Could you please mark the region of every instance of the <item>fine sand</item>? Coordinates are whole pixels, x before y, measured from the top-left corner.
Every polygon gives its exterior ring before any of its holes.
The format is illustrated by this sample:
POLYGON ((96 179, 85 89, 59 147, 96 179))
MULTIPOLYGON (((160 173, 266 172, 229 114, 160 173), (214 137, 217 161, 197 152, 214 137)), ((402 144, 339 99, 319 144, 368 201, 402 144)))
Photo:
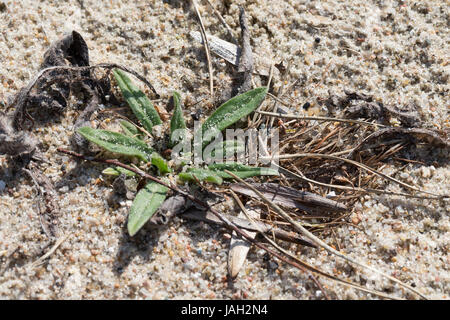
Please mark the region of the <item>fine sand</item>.
MULTIPOLYGON (((100 175, 105 166, 77 162, 56 152, 58 146, 68 146, 74 120, 79 111, 70 107, 59 120, 32 128, 31 133, 42 142, 41 149, 48 162, 42 165, 42 170, 56 186, 61 210, 55 220, 59 237, 67 237, 42 265, 33 268, 28 266, 49 251, 56 241, 43 233, 36 205, 36 188, 26 174, 13 174, 4 157, 0 157, 0 299, 321 299, 325 298, 310 277, 274 259, 266 260, 263 251, 252 248, 242 272, 232 286, 225 280, 229 235, 226 230, 201 223, 175 219, 168 228, 157 231, 145 229, 132 239, 126 233, 126 222, 130 200, 111 201, 111 181, 100 175)), ((403 105, 414 103, 419 106, 426 127, 445 131, 449 129, 448 113, 449 41, 449 11, 447 1, 390 1, 354 0, 344 1, 262 0, 254 1, 229 0, 212 2, 239 38, 239 4, 246 9, 254 53, 272 62, 290 64, 289 73, 282 79, 274 75, 275 91, 285 82, 286 86, 298 81, 284 98, 294 104, 293 112, 303 112, 301 107, 307 100, 316 108, 317 97, 326 98, 331 91, 342 95, 344 88, 369 93, 382 102, 403 105)), ((162 97, 157 105, 165 106, 173 90, 180 92, 188 109, 186 118, 193 109, 209 114, 212 105, 208 104, 209 77, 203 46, 193 40, 189 33, 200 30, 196 16, 188 1, 127 0, 113 1, 8 1, 0 0, 0 101, 7 102, 37 71, 48 46, 68 31, 77 30, 88 43, 91 64, 112 62, 128 66, 146 76, 162 97)), ((338 243, 344 253, 412 285, 429 298, 448 299, 450 294, 449 251, 449 202, 371 195, 365 195, 352 209, 351 219, 359 219, 359 229, 344 224, 335 229, 335 236, 323 239, 330 244, 338 243)), ((450 172, 446 153, 438 150, 423 163, 387 164, 383 172, 428 191, 440 194, 450 193, 450 172)), ((321 250, 299 249, 298 253, 303 260, 329 273, 400 298, 418 298, 374 273, 353 267, 321 250)), ((322 279, 321 283, 333 299, 373 299, 377 297, 322 279)), ((234 72, 229 63, 212 55, 216 93, 228 87, 234 72)), ((207 32, 230 42, 226 30, 204 1, 198 1, 207 32)), ((386 190, 405 191, 389 182, 381 182, 386 190)), ((116 123, 103 114, 99 119, 116 123)))

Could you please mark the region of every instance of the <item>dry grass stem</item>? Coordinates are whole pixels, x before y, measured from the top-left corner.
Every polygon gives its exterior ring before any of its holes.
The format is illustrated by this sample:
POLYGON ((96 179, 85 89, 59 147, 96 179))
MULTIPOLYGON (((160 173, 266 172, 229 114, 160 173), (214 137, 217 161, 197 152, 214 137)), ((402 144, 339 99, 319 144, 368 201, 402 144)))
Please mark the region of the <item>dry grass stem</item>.
POLYGON ((204 46, 206 54, 207 61, 209 73, 210 93, 212 97, 214 92, 213 81, 213 69, 212 65, 210 52, 209 45, 205 29, 202 18, 197 5, 196 0, 192 0, 192 3, 196 13, 199 20, 204 46))
POLYGON ((220 13, 218 12, 210 1, 211 0, 207 0, 207 2, 214 13, 218 18, 223 25, 224 26, 233 42, 237 45, 238 44, 238 40, 237 39, 234 35, 233 31, 230 27, 226 22, 220 13))

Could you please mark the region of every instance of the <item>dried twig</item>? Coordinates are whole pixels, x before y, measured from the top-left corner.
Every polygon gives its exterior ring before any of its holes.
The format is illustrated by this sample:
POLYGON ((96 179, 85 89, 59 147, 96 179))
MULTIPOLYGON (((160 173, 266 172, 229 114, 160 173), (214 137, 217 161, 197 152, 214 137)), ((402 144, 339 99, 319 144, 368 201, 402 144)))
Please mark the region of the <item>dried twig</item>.
POLYGON ((70 234, 66 234, 58 239, 56 242, 48 252, 39 258, 39 259, 28 265, 30 268, 34 268, 39 265, 46 259, 55 252, 58 247, 70 236, 70 234))
POLYGON ((211 96, 212 96, 214 92, 213 83, 213 70, 210 53, 209 45, 204 25, 197 5, 196 0, 192 0, 192 3, 196 13, 199 20, 201 31, 202 36, 207 59, 208 67, 210 78, 210 92, 211 96))
MULTIPOLYGON (((229 269, 231 268, 234 272, 233 267, 237 268, 237 272, 245 261, 248 251, 250 248, 250 243, 244 243, 240 246, 241 248, 237 247, 231 248, 232 244, 230 243, 229 261, 229 269), (235 249, 235 251, 239 251, 237 257, 232 256, 232 249, 235 249)), ((254 210, 246 208, 240 200, 238 196, 231 190, 231 194, 242 211, 243 212, 239 213, 245 215, 250 222, 256 226, 255 219, 254 221, 255 216, 260 216, 260 213, 254 210)), ((323 293, 327 300, 330 300, 326 292, 323 288, 318 280, 314 275, 315 274, 310 274, 313 280, 319 288, 323 293)), ((272 244, 275 248, 281 252, 281 248, 278 244, 267 236, 268 235, 263 234, 264 238, 272 244)))
POLYGON ((300 153, 296 154, 292 154, 280 155, 268 157, 261 157, 261 160, 283 159, 300 158, 321 158, 341 161, 346 162, 359 167, 367 171, 375 174, 386 179, 396 183, 402 186, 415 191, 432 195, 436 197, 437 199, 448 198, 450 197, 450 195, 440 195, 425 191, 419 189, 411 185, 405 183, 387 175, 369 167, 359 162, 344 158, 336 156, 324 154, 312 153, 300 153))
POLYGON ((251 45, 250 42, 250 35, 246 17, 245 14, 245 10, 240 6, 240 14, 239 19, 241 28, 242 48, 241 54, 239 58, 238 68, 238 72, 242 74, 242 84, 238 89, 238 93, 243 93, 251 89, 252 85, 252 73, 254 68, 254 64, 251 45))
POLYGON ((207 2, 215 14, 226 29, 230 37, 235 44, 239 43, 233 33, 233 31, 230 27, 226 22, 219 12, 218 12, 210 1, 211 0, 207 0, 207 2))
POLYGON ((256 112, 260 114, 275 117, 285 118, 288 119, 309 120, 323 121, 334 122, 338 122, 356 124, 360 124, 372 126, 377 127, 385 127, 387 126, 375 123, 372 123, 367 121, 359 120, 344 119, 328 117, 317 117, 303 116, 289 115, 287 114, 270 112, 262 111, 257 110, 256 112))

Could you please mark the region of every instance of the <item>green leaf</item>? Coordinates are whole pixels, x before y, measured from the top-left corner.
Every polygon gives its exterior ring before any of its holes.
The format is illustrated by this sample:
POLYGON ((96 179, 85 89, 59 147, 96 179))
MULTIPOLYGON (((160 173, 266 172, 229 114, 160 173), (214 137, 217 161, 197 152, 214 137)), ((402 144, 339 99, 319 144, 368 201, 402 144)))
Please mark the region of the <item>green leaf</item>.
POLYGON ((118 69, 114 69, 113 73, 121 91, 125 99, 128 103, 133 112, 146 130, 150 133, 153 126, 161 124, 162 122, 158 114, 153 105, 146 95, 139 89, 123 71, 118 69))
POLYGON ((119 176, 120 174, 120 172, 114 168, 113 167, 109 167, 105 169, 101 172, 103 173, 101 174, 114 176, 119 176))
POLYGON ((158 152, 153 152, 151 156, 151 163, 157 167, 159 171, 160 174, 163 175, 172 171, 169 167, 167 163, 162 157, 162 156, 157 153, 158 152))
MULTIPOLYGON (((204 137, 206 133, 211 130, 215 130, 222 131, 242 118, 245 117, 255 110, 263 101, 267 92, 267 87, 260 87, 234 97, 223 104, 202 124, 202 134, 204 137)), ((202 147, 205 148, 213 138, 212 137, 203 141, 202 147)))
POLYGON ((98 129, 94 129, 89 127, 83 127, 77 130, 83 137, 92 142, 100 146, 109 151, 130 156, 135 156, 144 161, 148 161, 149 157, 153 150, 142 141, 134 138, 128 137, 119 133, 105 130, 98 129))
POLYGON ((235 163, 218 163, 209 165, 208 168, 216 173, 216 174, 225 179, 233 179, 232 176, 224 172, 225 169, 231 172, 242 179, 255 176, 270 175, 279 175, 278 171, 270 168, 259 167, 255 167, 249 166, 234 162, 235 163))
POLYGON ((213 172, 209 170, 197 168, 190 168, 187 172, 183 172, 178 175, 178 177, 182 180, 192 182, 196 182, 197 180, 201 181, 205 181, 217 184, 219 185, 222 184, 223 180, 216 172, 213 172))
POLYGON ((151 181, 143 188, 138 192, 133 202, 131 207, 127 225, 128 231, 131 236, 135 235, 153 215, 165 200, 168 190, 168 188, 155 182, 151 181))
MULTIPOLYGON (((219 146, 217 147, 218 149, 222 148, 222 153, 224 159, 228 156, 233 156, 240 153, 245 151, 245 145, 241 142, 237 140, 228 140, 221 142, 219 146)), ((211 152, 211 158, 214 158, 216 155, 216 148, 214 148, 211 152)), ((206 155, 203 156, 206 157, 206 155)))
POLYGON ((127 121, 123 120, 119 122, 125 135, 135 138, 142 139, 142 132, 133 124, 127 121))
POLYGON ((115 176, 119 176, 120 174, 124 174, 129 177, 133 177, 136 176, 136 173, 121 167, 109 167, 105 169, 101 172, 105 175, 115 176))
POLYGON ((186 127, 185 121, 184 119, 180 101, 181 99, 180 94, 176 92, 173 93, 174 109, 173 116, 172 116, 170 125, 171 135, 171 143, 172 147, 177 141, 173 141, 177 139, 174 135, 174 132, 179 129, 185 129, 186 127))

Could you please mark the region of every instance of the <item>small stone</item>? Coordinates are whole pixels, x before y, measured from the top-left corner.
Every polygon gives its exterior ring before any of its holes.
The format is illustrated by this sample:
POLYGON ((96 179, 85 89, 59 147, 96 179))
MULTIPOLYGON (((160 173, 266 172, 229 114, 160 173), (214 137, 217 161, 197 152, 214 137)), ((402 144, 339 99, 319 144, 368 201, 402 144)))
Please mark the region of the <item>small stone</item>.
POLYGON ((409 174, 405 172, 401 172, 400 174, 400 178, 402 179, 406 179, 404 180, 408 179, 409 175, 409 174))
POLYGON ((223 236, 224 239, 227 240, 231 239, 231 235, 228 233, 224 233, 223 236))
POLYGON ((271 271, 277 270, 278 266, 279 266, 277 262, 273 261, 269 261, 267 265, 267 269, 271 271))
POLYGON ((398 215, 405 213, 405 212, 404 208, 400 205, 398 205, 395 209, 395 213, 398 215))
POLYGON ((359 224, 361 221, 359 217, 357 216, 359 215, 356 215, 352 217, 352 223, 355 225, 359 224))
POLYGON ((402 223, 398 221, 399 222, 395 222, 392 226, 393 231, 398 232, 400 232, 403 228, 403 227, 402 223))
POLYGON ((336 195, 335 191, 333 191, 329 192, 326 196, 327 198, 331 198, 336 197, 336 195))
POLYGON ((163 126, 161 125, 156 125, 152 127, 152 135, 156 138, 162 138, 163 130, 163 126))
POLYGON ((430 178, 432 175, 431 171, 429 167, 421 167, 421 174, 423 178, 430 178))

